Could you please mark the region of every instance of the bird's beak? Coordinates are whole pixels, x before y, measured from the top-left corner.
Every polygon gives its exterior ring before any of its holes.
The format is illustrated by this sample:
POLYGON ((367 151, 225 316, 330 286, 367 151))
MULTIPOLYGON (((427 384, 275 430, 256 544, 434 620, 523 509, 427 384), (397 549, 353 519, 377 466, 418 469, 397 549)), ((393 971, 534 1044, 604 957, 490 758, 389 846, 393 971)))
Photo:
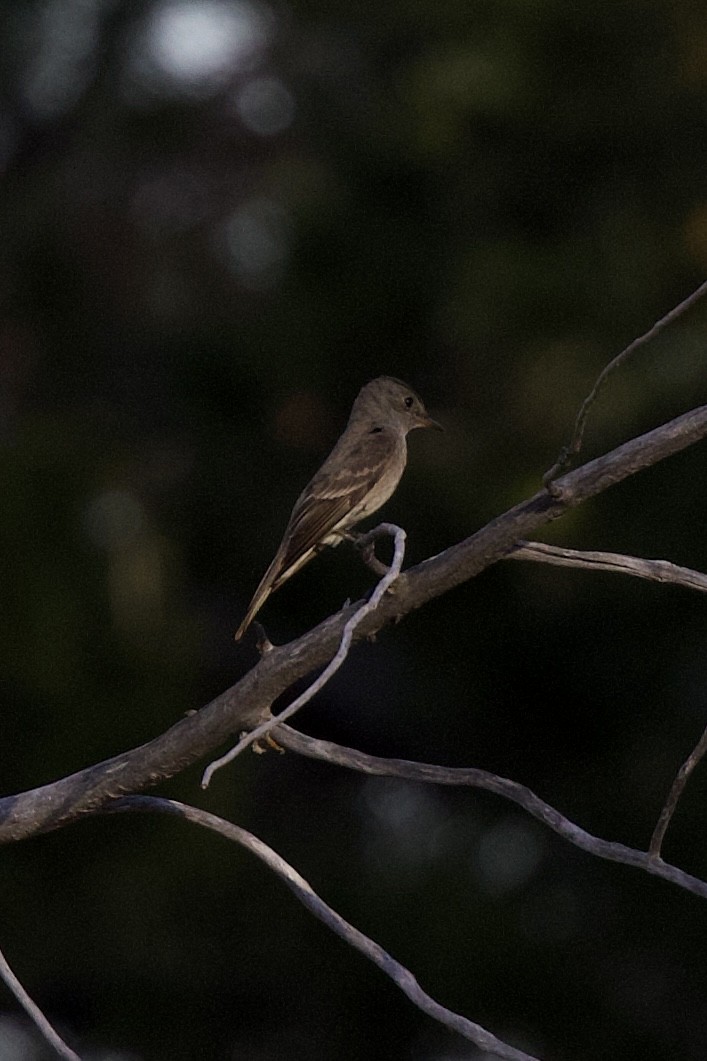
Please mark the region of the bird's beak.
POLYGON ((436 430, 442 431, 444 430, 441 424, 429 416, 419 416, 416 426, 423 428, 432 428, 436 430))

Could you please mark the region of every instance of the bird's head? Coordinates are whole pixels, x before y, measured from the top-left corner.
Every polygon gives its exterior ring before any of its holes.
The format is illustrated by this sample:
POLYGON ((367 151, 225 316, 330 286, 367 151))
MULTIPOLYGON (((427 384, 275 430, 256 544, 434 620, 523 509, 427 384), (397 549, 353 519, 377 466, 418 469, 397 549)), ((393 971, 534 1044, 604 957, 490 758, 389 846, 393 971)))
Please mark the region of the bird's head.
POLYGON ((441 425, 430 417, 422 401, 412 388, 402 381, 393 377, 383 376, 370 381, 361 389, 352 409, 352 419, 369 419, 378 423, 383 427, 391 427, 406 433, 414 429, 431 427, 441 430, 441 425))

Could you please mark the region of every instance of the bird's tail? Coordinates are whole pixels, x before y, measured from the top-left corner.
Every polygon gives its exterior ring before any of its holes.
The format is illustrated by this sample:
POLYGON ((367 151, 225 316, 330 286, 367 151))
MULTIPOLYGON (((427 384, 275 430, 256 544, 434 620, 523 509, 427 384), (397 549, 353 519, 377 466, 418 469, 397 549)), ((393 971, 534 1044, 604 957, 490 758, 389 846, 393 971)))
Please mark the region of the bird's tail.
POLYGON ((253 619, 269 596, 291 577, 314 556, 317 549, 313 547, 292 555, 289 549, 289 542, 287 534, 272 562, 265 573, 255 592, 246 614, 234 636, 235 641, 239 641, 247 630, 253 619))
POLYGON ((278 553, 265 573, 254 594, 245 616, 234 636, 235 641, 239 641, 244 635, 254 618, 273 590, 273 586, 280 572, 281 566, 281 559, 278 553))

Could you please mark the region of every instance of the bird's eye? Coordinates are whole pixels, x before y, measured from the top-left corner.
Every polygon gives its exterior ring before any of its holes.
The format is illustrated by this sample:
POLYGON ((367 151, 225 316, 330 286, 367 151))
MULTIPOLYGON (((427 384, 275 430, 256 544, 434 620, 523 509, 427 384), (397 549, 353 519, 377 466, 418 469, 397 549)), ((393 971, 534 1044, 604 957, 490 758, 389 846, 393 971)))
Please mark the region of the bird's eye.
POLYGON ((407 409, 413 408, 412 407, 414 403, 414 400, 412 396, 407 396, 404 400, 404 404, 407 409))

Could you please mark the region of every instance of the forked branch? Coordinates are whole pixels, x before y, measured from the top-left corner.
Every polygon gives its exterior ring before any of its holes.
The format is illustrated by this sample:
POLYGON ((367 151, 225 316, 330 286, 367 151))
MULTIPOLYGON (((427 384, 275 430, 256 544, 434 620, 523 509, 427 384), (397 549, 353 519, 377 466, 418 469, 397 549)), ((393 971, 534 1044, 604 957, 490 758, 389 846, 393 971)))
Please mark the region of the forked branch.
MULTIPOLYGON (((344 660, 352 644, 469 579, 503 558, 537 560, 617 571, 705 590, 704 576, 660 561, 648 561, 602 553, 583 554, 522 541, 537 529, 626 478, 690 446, 707 435, 707 406, 702 406, 555 480, 558 465, 548 473, 548 486, 463 541, 401 575, 404 533, 396 528, 395 562, 387 572, 364 550, 364 559, 384 577, 368 603, 349 605, 287 646, 266 646, 259 663, 229 690, 149 743, 56 782, 0 801, 0 844, 55 829, 88 814, 103 811, 158 810, 192 820, 246 846, 275 871, 312 913, 384 970, 421 1010, 505 1061, 536 1061, 462 1016, 445 1009, 423 991, 411 973, 324 903, 291 866, 249 833, 201 811, 171 801, 129 796, 183 770, 241 731, 251 731, 226 759, 276 727, 280 741, 294 750, 372 774, 384 774, 440 784, 465 784, 491 790, 516 803, 570 842, 596 856, 640 868, 705 898, 707 883, 663 862, 660 853, 663 837, 689 775, 707 749, 707 732, 679 772, 646 853, 591 836, 521 785, 480 770, 451 770, 426 764, 381 760, 306 737, 282 725, 285 715, 271 718, 270 707, 292 684, 328 663, 324 674, 288 710, 288 716, 313 695, 344 660), (384 595, 394 579, 397 592, 384 595)), ((572 444, 563 459, 579 450, 587 412, 608 375, 634 350, 682 312, 707 290, 707 283, 607 365, 579 413, 572 444)), ((77 1061, 39 1012, 32 1016, 63 1057, 77 1061)), ((0 960, 0 973, 14 991, 12 971, 0 960)), ((16 994, 29 1013, 33 1004, 19 984, 16 994)), ((211 765, 205 777, 207 781, 220 762, 211 765)))
POLYGON ((477 768, 449 768, 431 764, 371 756, 363 752, 307 736, 287 726, 277 729, 277 740, 282 746, 303 755, 375 776, 384 776, 446 786, 462 786, 486 790, 513 802, 570 843, 596 857, 640 869, 703 898, 707 898, 707 882, 693 876, 676 867, 662 861, 657 850, 643 851, 594 836, 566 817, 524 785, 477 768))
POLYGON ((656 322, 647 332, 635 339, 607 364, 597 378, 590 392, 583 402, 576 419, 570 443, 562 450, 555 464, 545 474, 542 481, 546 484, 551 484, 556 476, 564 472, 581 449, 586 422, 591 408, 610 376, 629 359, 634 352, 654 338, 669 325, 673 323, 707 293, 707 280, 693 292, 656 322))
MULTIPOLYGON (((0 799, 0 843, 18 840, 33 834, 54 829, 98 809, 115 797, 144 790, 195 763, 244 730, 251 730, 268 718, 271 705, 293 684, 329 662, 339 647, 345 625, 360 605, 348 605, 296 640, 270 649, 242 679, 201 710, 190 715, 148 743, 55 782, 18 795, 0 799)), ((353 642, 380 631, 384 626, 470 579, 511 552, 517 540, 530 537, 539 528, 624 479, 692 445, 707 435, 707 406, 702 406, 673 420, 554 481, 552 495, 545 489, 490 522, 470 537, 398 576, 395 593, 385 595, 376 610, 365 616, 354 632, 353 642)))

